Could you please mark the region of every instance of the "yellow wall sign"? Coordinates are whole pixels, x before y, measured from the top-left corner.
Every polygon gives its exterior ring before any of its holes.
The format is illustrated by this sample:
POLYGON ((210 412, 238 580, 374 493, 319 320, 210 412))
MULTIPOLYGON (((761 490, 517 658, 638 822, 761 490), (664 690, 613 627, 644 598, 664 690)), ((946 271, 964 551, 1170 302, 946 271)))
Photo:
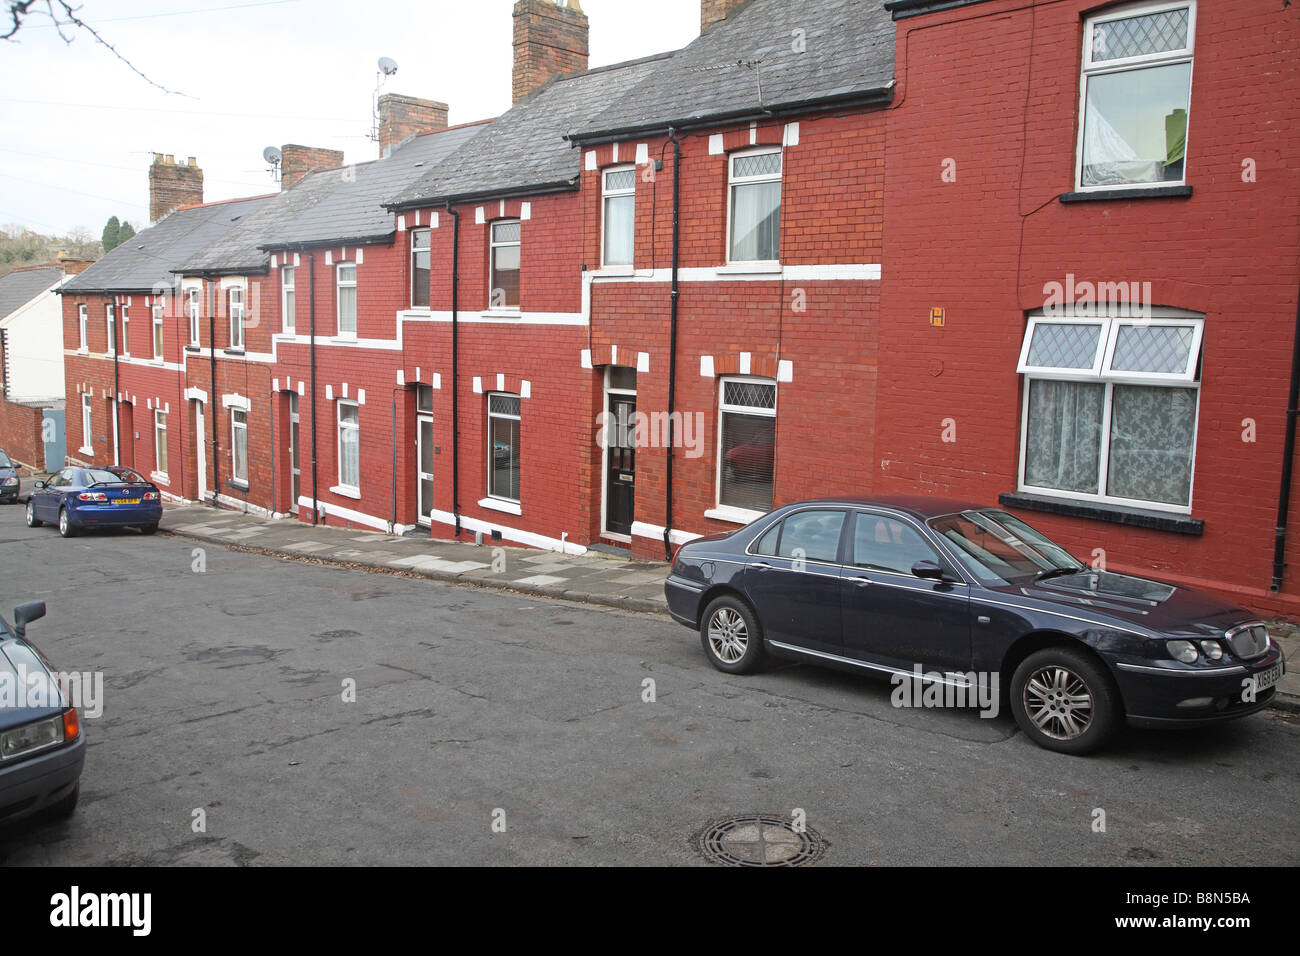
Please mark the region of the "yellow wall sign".
POLYGON ((932 307, 930 314, 930 324, 935 327, 943 327, 945 324, 946 310, 941 307, 932 307))

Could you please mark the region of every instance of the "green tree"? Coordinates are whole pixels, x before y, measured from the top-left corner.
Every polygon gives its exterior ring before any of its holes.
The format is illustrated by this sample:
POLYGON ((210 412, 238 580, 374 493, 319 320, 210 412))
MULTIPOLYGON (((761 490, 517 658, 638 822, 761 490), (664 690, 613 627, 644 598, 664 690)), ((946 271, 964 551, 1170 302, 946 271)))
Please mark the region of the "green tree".
POLYGON ((123 221, 119 230, 116 244, 120 245, 124 243, 135 235, 135 230, 129 222, 123 221))
POLYGON ((121 226, 117 217, 115 215, 110 217, 105 226, 102 233, 102 244, 104 252, 107 253, 119 244, 120 240, 120 232, 121 226))

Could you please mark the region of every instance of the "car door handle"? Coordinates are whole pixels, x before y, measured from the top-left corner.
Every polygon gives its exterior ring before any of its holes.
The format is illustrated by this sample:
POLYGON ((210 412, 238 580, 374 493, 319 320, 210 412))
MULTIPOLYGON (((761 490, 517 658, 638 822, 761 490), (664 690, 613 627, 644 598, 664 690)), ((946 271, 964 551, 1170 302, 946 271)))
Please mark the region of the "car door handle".
POLYGON ((861 577, 852 579, 855 585, 859 587, 866 587, 868 586, 873 582, 868 578, 861 577))
POLYGON ((773 566, 765 562, 756 562, 751 565, 751 567, 759 569, 772 569, 773 566))

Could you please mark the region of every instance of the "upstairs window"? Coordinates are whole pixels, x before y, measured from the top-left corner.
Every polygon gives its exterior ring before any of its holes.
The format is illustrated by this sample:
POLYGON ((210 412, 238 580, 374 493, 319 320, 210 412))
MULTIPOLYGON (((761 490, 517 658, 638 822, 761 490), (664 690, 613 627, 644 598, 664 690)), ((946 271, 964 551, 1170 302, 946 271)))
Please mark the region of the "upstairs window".
POLYGON ((606 170, 603 175, 603 266, 628 266, 633 265, 634 235, 635 193, 636 174, 635 167, 629 166, 606 170))
POLYGON ((235 350, 242 350, 244 346, 244 290, 239 287, 233 287, 228 290, 228 304, 230 323, 230 349, 235 350))
POLYGON ((88 315, 87 306, 83 304, 78 306, 79 351, 88 351, 88 315))
POLYGON ((114 306, 110 304, 106 308, 107 353, 111 355, 116 354, 116 341, 115 310, 114 306))
POLYGON ((1064 318, 1030 318, 1017 371, 1025 376, 1020 489, 1052 496, 1097 501, 1170 511, 1190 512, 1199 393, 1199 365, 1204 320, 1200 318, 1102 317, 1084 312, 1064 318))
POLYGON ((1153 3, 1114 10, 1088 19, 1084 32, 1080 140, 1077 182, 1079 190, 1179 183, 1184 181, 1194 37, 1195 3, 1153 3))
POLYGON ((130 342, 129 335, 130 319, 127 306, 122 306, 120 310, 121 320, 122 352, 125 356, 130 357, 130 342))
POLYGON ((521 224, 517 219, 494 222, 491 227, 490 253, 491 277, 490 308, 497 309, 518 310, 520 306, 521 224))
POLYGON ((340 263, 336 270, 337 288, 337 329, 340 337, 355 337, 357 330, 357 272, 356 265, 351 263, 340 263))
POLYGON ((282 327, 284 332, 291 333, 295 331, 296 325, 296 279, 294 267, 287 266, 281 268, 282 312, 282 327))
MULTIPOLYGON (((154 305, 152 309, 152 324, 153 358, 158 361, 162 361, 164 348, 163 331, 163 310, 162 306, 154 305)), ((158 469, 165 472, 166 469, 158 469)))
POLYGON ((411 296, 410 303, 413 308, 428 308, 430 303, 431 233, 430 229, 417 229, 410 232, 411 248, 411 296))
POLYGON ((189 326, 190 345, 197 347, 200 343, 200 323, 201 313, 199 289, 188 289, 187 294, 187 310, 189 326))
POLYGON ((741 152, 730 158, 729 262, 777 262, 780 256, 780 225, 783 159, 781 149, 741 152))

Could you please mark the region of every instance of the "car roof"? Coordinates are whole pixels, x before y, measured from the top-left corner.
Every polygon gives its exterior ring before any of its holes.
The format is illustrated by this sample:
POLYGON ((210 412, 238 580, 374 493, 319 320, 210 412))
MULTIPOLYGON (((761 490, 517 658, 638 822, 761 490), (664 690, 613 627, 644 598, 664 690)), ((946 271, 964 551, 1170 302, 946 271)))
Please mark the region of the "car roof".
POLYGON ((939 516, 973 510, 988 510, 997 506, 965 500, 921 495, 898 494, 866 497, 852 496, 830 497, 793 502, 783 507, 801 506, 811 504, 830 504, 853 507, 881 507, 905 513, 923 521, 939 516))

